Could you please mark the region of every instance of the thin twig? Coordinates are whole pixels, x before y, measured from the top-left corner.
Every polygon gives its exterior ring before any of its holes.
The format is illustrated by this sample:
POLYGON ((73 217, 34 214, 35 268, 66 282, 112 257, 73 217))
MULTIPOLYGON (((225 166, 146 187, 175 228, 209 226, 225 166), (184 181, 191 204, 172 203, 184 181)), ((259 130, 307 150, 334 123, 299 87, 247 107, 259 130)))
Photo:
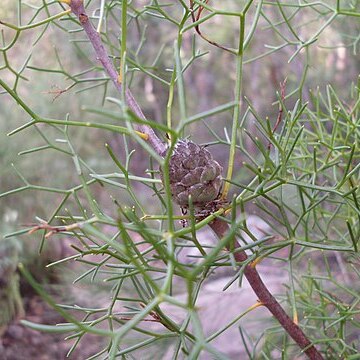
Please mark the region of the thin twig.
POLYGON ((57 226, 53 226, 45 222, 40 222, 40 224, 34 225, 28 232, 28 234, 32 234, 36 232, 41 230, 45 230, 46 232, 45 238, 48 238, 53 235, 53 234, 66 232, 81 228, 81 227, 83 223, 74 223, 69 225, 57 226))
MULTIPOLYGON (((200 25, 198 24, 196 25, 195 26, 195 30, 200 37, 204 40, 210 44, 228 52, 234 54, 234 51, 211 40, 204 36, 200 29, 200 25)), ((204 6, 199 5, 197 12, 197 14, 194 8, 194 1, 190 0, 190 4, 189 8, 191 12, 191 15, 193 23, 194 23, 200 20, 202 12, 203 12, 204 8, 204 6)), ((206 0, 205 3, 206 5, 209 1, 210 0, 206 0)))
MULTIPOLYGON (((121 93, 122 89, 122 85, 118 80, 118 74, 113 63, 110 59, 102 42, 99 34, 91 23, 87 14, 82 0, 71 0, 70 5, 71 10, 78 19, 89 39, 96 54, 97 58, 101 63, 113 82, 117 90, 121 93)), ((166 150, 166 146, 157 136, 152 128, 143 124, 135 124, 134 126, 137 131, 144 133, 148 135, 148 141, 157 154, 163 155, 166 150)), ((126 88, 125 96, 128 107, 141 119, 146 119, 139 105, 133 96, 130 90, 126 88)))

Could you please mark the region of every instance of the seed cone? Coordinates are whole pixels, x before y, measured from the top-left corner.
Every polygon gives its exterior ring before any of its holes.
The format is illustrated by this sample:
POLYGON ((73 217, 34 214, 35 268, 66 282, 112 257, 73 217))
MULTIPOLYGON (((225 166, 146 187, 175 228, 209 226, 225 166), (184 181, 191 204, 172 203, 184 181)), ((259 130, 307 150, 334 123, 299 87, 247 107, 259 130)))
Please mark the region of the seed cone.
POLYGON ((169 171, 170 187, 173 199, 176 203, 185 208, 189 206, 189 195, 191 195, 193 205, 198 208, 204 208, 206 204, 217 199, 219 197, 222 184, 222 179, 221 175, 222 169, 218 162, 214 160, 210 152, 205 148, 191 141, 185 140, 179 140, 169 161, 169 171))

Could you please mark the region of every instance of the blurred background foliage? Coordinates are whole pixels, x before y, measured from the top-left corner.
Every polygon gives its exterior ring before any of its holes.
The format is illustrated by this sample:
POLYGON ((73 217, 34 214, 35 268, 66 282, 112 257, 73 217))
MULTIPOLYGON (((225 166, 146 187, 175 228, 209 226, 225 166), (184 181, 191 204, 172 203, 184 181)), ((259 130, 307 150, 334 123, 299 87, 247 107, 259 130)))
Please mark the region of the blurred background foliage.
MULTIPOLYGON (((245 52, 243 74, 243 113, 250 103, 259 118, 268 119, 274 124, 278 115, 280 84, 286 79, 285 107, 291 110, 299 99, 327 122, 334 102, 329 99, 339 99, 346 110, 355 106, 359 72, 360 8, 359 0, 339 1, 332 0, 299 5, 299 1, 264 1, 253 38, 245 52), (333 13, 338 4, 345 15, 333 13)), ((12 87, 34 112, 48 118, 65 119, 69 112, 72 120, 101 122, 99 116, 88 109, 104 106, 109 110, 118 110, 115 104, 105 101, 106 97, 119 97, 99 64, 94 65, 92 49, 74 22, 66 17, 33 29, 22 31, 17 43, 9 50, 0 54, 0 78, 12 87)), ((128 84, 148 118, 166 125, 169 89, 174 61, 174 42, 178 36, 178 25, 170 20, 180 21, 182 14, 181 2, 133 0, 129 2, 128 29, 128 84), (161 7, 167 12, 167 20, 160 12, 161 7)), ((27 150, 44 146, 44 135, 60 148, 65 149, 56 139, 60 135, 55 127, 39 125, 25 129, 21 134, 6 135, 28 121, 29 117, 10 97, 3 94, 0 99, 0 193, 5 193, 24 185, 18 172, 31 184, 56 188, 69 189, 78 185, 78 178, 71 157, 58 151, 50 150, 27 153, 27 150)), ((205 42, 190 30, 183 33, 181 56, 183 64, 191 63, 184 73, 187 111, 189 115, 208 110, 232 100, 236 75, 236 66, 234 56, 205 42)), ((74 149, 95 173, 114 173, 114 164, 103 145, 107 142, 123 162, 128 156, 123 149, 136 149, 129 165, 133 174, 142 176, 149 165, 149 159, 137 144, 118 134, 95 129, 74 127, 67 130, 74 149)), ((61 194, 31 190, 0 197, 0 235, 16 232, 36 221, 35 216, 47 219, 62 198, 61 194)), ((209 143, 215 158, 226 167, 229 147, 214 141, 214 133, 222 137, 231 132, 232 116, 229 110, 186 127, 185 134, 200 143, 209 143)), ((0 20, 14 24, 27 24, 35 14, 37 22, 61 11, 60 5, 53 1, 23 1, 3 0, 0 10, 0 20)), ((235 48, 239 34, 238 18, 218 14, 202 24, 201 31, 212 40, 227 47, 235 48)), ((121 1, 105 1, 105 21, 102 26, 104 42, 115 62, 119 67, 119 39, 121 35, 121 1)), ((127 193, 115 188, 105 192, 98 184, 92 191, 103 210, 114 215, 112 195, 123 203, 133 205, 127 193)), ((16 241, 21 242, 25 251, 19 250, 24 260, 43 268, 38 263, 37 252, 41 236, 22 234, 16 241)), ((49 239, 45 244, 44 263, 60 258, 64 250, 61 243, 49 239)), ((150 215, 158 205, 153 201, 151 189, 137 183, 134 191, 143 192, 142 200, 150 215)), ((213 1, 209 4, 220 10, 239 12, 247 1, 213 1)), ((240 135, 248 155, 259 158, 259 150, 250 136, 240 135)), ((255 118, 249 114, 244 125, 247 131, 261 137, 255 118)), ((86 1, 94 23, 98 23, 100 1, 86 1)), ((11 42, 15 32, 1 25, 1 47, 11 42)), ((284 197, 284 204, 295 209, 301 205, 291 200, 297 197, 289 187, 284 197)), ((235 176, 236 181, 246 184, 251 180, 253 173, 239 170, 235 176)), ((247 206, 248 213, 265 215, 264 206, 261 202, 247 206)), ((246 31, 250 30, 254 23, 256 9, 254 5, 247 16, 246 31)), ((180 117, 179 105, 176 100, 171 112, 174 126, 180 117)), ((248 157, 240 151, 236 159, 237 171, 248 157)), ((349 146, 349 137, 354 136, 354 143, 358 144, 356 130, 343 139, 349 146)), ((70 213, 78 205, 68 204, 70 213)), ((67 268, 69 278, 73 275, 73 268, 67 268)), ((354 159, 358 159, 360 150, 357 146, 354 159)), ((119 123, 115 120, 107 118, 106 122, 119 123)), ((332 128, 329 122, 324 129, 332 128)))
MULTIPOLYGON (((358 53, 360 25, 357 17, 338 15, 329 23, 336 0, 312 6, 297 7, 295 2, 278 3, 265 1, 255 35, 245 54, 243 93, 262 118, 268 117, 274 122, 278 114, 277 95, 279 83, 287 79, 286 94, 286 105, 290 110, 299 97, 305 102, 310 100, 311 92, 324 92, 328 84, 332 85, 338 96, 346 103, 351 103, 350 94, 351 84, 356 83, 360 68, 358 53), (292 33, 285 21, 281 11, 285 13, 297 33, 292 33), (308 45, 300 49, 299 40, 308 45)), ((77 28, 67 18, 41 27, 42 41, 37 41, 40 33, 39 28, 21 32, 20 39, 6 54, 7 60, 16 71, 23 70, 18 79, 7 66, 1 69, 0 77, 10 84, 16 84, 20 95, 34 111, 45 117, 62 118, 69 112, 73 119, 92 121, 99 118, 81 108, 102 106, 105 96, 117 96, 100 66, 92 67, 92 49, 82 42, 83 37, 74 33, 68 40, 63 30, 77 28), (74 83, 68 76, 75 76, 75 85, 66 92, 61 92, 74 83), (86 71, 84 75, 75 75, 86 71)), ((168 87, 156 79, 138 71, 137 62, 165 81, 170 81, 171 73, 166 69, 173 65, 173 43, 177 36, 177 26, 169 21, 159 21, 156 12, 150 8, 144 12, 147 1, 131 1, 132 16, 129 20, 128 50, 134 63, 131 73, 129 85, 149 118, 161 123, 166 123, 166 106, 168 98, 168 87)), ((34 128, 26 129, 26 136, 6 136, 11 131, 24 123, 24 113, 9 97, 1 96, 0 150, 1 172, 0 185, 3 192, 22 185, 11 164, 20 170, 31 183, 57 187, 61 184, 74 184, 73 172, 67 171, 71 161, 50 151, 37 152, 35 164, 30 155, 17 156, 22 152, 42 144, 41 137, 34 128)), ((188 113, 194 114, 228 102, 233 96, 233 83, 235 75, 234 57, 196 37, 191 30, 184 33, 183 46, 184 63, 190 58, 194 42, 201 55, 185 73, 188 113)), ((35 213, 41 216, 48 213, 53 207, 48 194, 31 191, 1 199, 0 215, 7 228, 19 226, 18 222, 24 223, 33 222, 35 213)), ((104 150, 104 142, 116 144, 115 150, 121 157, 122 141, 118 135, 100 131, 78 128, 70 130, 77 151, 102 173, 113 166, 108 156, 99 156, 104 150)), ((48 13, 55 14, 57 6, 46 6, 40 1, 28 1, 24 2, 4 0, 0 14, 1 20, 16 24, 20 5, 23 24, 27 22, 38 8, 42 9, 38 14, 36 21, 46 18, 48 13)), ((215 16, 202 25, 202 32, 212 39, 225 46, 234 47, 238 34, 237 20, 231 17, 215 16)), ((107 5, 112 11, 106 26, 108 42, 112 44, 110 51, 117 56, 117 49, 113 47, 120 35, 120 9, 115 1, 109 1, 107 5)), ((214 139, 204 124, 196 122, 186 130, 197 142, 208 142, 214 139)), ((208 120, 213 130, 218 133, 231 124, 231 113, 223 113, 208 120)), ((237 11, 243 8, 244 1, 222 1, 215 4, 216 8, 237 11)), ((340 1, 341 7, 355 12, 359 6, 358 1, 340 1)), ((181 18, 181 6, 175 3, 167 11, 177 19, 181 18)), ((3 44, 8 43, 14 35, 14 31, 2 28, 3 44)), ((216 150, 216 158, 226 162, 227 149, 219 146, 216 150)), ((97 2, 91 0, 89 7, 93 12, 95 19, 99 16, 97 2)), ((247 21, 247 29, 252 25, 253 10, 247 21)), ((176 124, 176 103, 172 114, 176 124)), ((136 161, 144 157, 135 154, 136 161)), ((2 57, 1 66, 6 64, 2 57)), ((138 171, 143 172, 145 164, 138 171)), ((253 145, 248 141, 249 150, 253 145)))

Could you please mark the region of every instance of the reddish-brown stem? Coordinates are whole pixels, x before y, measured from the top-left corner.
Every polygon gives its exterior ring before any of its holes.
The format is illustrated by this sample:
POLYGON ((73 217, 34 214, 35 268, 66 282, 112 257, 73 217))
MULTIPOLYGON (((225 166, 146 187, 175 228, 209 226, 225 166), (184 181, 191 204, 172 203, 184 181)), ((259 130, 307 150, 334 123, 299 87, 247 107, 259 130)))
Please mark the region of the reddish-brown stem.
MULTIPOLYGON (((195 30, 202 39, 203 39, 210 44, 228 52, 233 53, 230 49, 219 44, 209 39, 201 33, 200 26, 199 24, 195 26, 195 30)), ((194 10, 194 1, 190 0, 190 4, 189 8, 191 12, 192 21, 195 22, 199 20, 204 9, 204 6, 199 6, 197 13, 194 10)), ((207 4, 209 0, 206 0, 205 3, 207 4)))
MULTIPOLYGON (((90 21, 83 4, 83 0, 71 0, 70 6, 72 11, 77 17, 87 36, 90 41, 98 59, 101 63, 113 82, 117 90, 121 93, 122 89, 118 74, 113 63, 108 56, 105 48, 102 43, 100 36, 90 21)), ((143 124, 136 124, 135 127, 137 131, 144 133, 148 135, 148 141, 157 154, 163 155, 166 149, 166 145, 159 139, 151 127, 143 124)), ((126 101, 129 108, 141 119, 146 119, 139 105, 132 95, 131 91, 127 89, 125 93, 126 101)))
MULTIPOLYGON (((320 360, 324 358, 322 356, 306 336, 297 324, 287 315, 285 311, 268 289, 262 280, 256 268, 249 264, 245 266, 244 274, 259 300, 273 315, 292 338, 304 351, 311 360, 320 360)), ((223 238, 229 230, 229 226, 227 222, 220 219, 215 219, 210 225, 213 230, 219 238, 223 238)), ((234 253, 235 261, 242 262, 246 261, 248 258, 244 251, 234 253)), ((240 247, 235 241, 235 249, 240 247)))
MULTIPOLYGON (((267 288, 260 277, 255 267, 250 264, 245 267, 244 273, 252 288, 263 305, 266 306, 287 332, 308 356, 311 360, 323 360, 322 356, 312 344, 297 324, 294 323, 267 288)), ((100 36, 91 23, 87 15, 83 4, 83 0, 71 0, 70 5, 72 11, 77 17, 88 37, 95 51, 97 58, 101 63, 113 82, 118 91, 121 92, 122 88, 121 84, 118 80, 118 74, 103 45, 100 36)), ((148 141, 157 153, 161 155, 165 152, 166 148, 164 144, 156 135, 152 128, 146 125, 137 125, 135 129, 146 134, 149 138, 148 141)), ((210 225, 219 238, 223 238, 230 228, 227 223, 220 219, 215 219, 210 225)), ((126 89, 126 100, 129 107, 139 118, 145 119, 143 112, 130 91, 126 89)), ((235 259, 239 262, 244 262, 248 258, 244 251, 234 253, 235 259)), ((205 39, 219 47, 224 48, 217 44, 205 39)), ((202 9, 199 10, 198 17, 200 17, 202 9)), ((281 114, 277 124, 281 121, 281 114)), ((234 246, 239 248, 239 244, 234 246)))

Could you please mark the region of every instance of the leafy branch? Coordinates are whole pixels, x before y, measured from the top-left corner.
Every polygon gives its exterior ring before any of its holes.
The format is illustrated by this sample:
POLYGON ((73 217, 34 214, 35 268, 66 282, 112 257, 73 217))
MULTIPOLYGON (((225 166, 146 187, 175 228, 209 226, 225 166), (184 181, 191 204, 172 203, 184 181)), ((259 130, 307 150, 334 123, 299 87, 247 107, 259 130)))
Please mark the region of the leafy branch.
MULTIPOLYGON (((16 134, 34 131, 36 144, 18 154, 35 158, 47 149, 51 151, 51 166, 46 166, 46 175, 54 167, 58 186, 38 185, 39 174, 33 179, 30 173, 14 169, 22 184, 0 194, 0 199, 29 190, 53 196, 56 204, 47 215, 38 216, 36 225, 31 218, 25 229, 12 231, 6 239, 28 233, 41 235, 40 248, 60 235, 72 240, 71 253, 47 265, 53 267, 75 261, 87 267, 73 282, 98 280, 96 292, 105 286, 110 304, 97 306, 91 297, 90 305, 57 305, 21 265, 20 271, 51 306, 62 314, 68 323, 57 326, 24 323, 35 330, 71 333, 67 339, 74 340, 70 355, 87 332, 108 338, 108 344, 91 358, 108 354, 112 358, 147 350, 171 340, 174 359, 183 356, 196 359, 203 350, 218 358, 227 359, 213 344, 247 314, 260 307, 266 308, 280 324, 250 335, 241 326, 238 349, 242 348, 241 339, 250 360, 260 356, 269 357, 281 346, 282 356, 292 358, 301 352, 316 360, 326 356, 356 358, 358 342, 354 340, 360 326, 358 319, 360 298, 358 294, 360 233, 359 164, 359 134, 360 94, 358 79, 348 86, 349 99, 342 101, 344 90, 337 91, 330 84, 322 90, 309 90, 314 73, 328 68, 311 50, 321 48, 321 36, 336 37, 333 42, 357 52, 356 28, 343 35, 337 20, 358 18, 358 10, 351 2, 331 4, 320 2, 303 4, 279 1, 213 2, 198 0, 163 3, 156 0, 138 8, 136 2, 63 0, 71 8, 51 15, 58 2, 43 2, 23 24, 20 0, 17 26, 5 21, 1 23, 15 38, 2 34, 2 70, 16 80, 12 87, 6 75, 0 79, 0 85, 25 112, 26 122, 6 130, 14 142, 16 134), (202 210, 192 196, 181 213, 173 206, 169 172, 172 155, 179 140, 189 134, 198 142, 204 129, 215 139, 200 147, 212 150, 219 145, 228 152, 226 177, 219 199, 202 210), (106 101, 111 110, 93 104, 82 107, 92 119, 82 121, 79 115, 56 118, 39 114, 34 103, 18 90, 20 80, 28 80, 26 69, 40 77, 44 73, 60 74, 72 83, 54 95, 64 94, 53 106, 70 96, 76 85, 87 81, 96 83, 75 93, 103 84, 102 105, 106 101), (222 271, 232 273, 223 290, 246 277, 259 300, 209 335, 200 317, 203 286, 213 273, 222 271), (55 51, 57 70, 37 64, 34 48, 51 24, 76 36, 71 41, 78 55, 90 61, 91 67, 78 72, 71 58, 70 71, 61 57, 62 46, 55 51), (206 95, 197 76, 202 74, 196 64, 209 58, 207 49, 213 50, 217 61, 210 64, 216 79, 213 91, 217 101, 194 113, 190 112, 206 95), (274 298, 261 272, 263 264, 285 269, 289 279, 275 279, 285 283, 285 292, 274 298), (18 70, 11 54, 22 32, 31 33, 35 28, 39 33, 18 70), (156 120, 148 120, 129 89, 134 89, 138 71, 144 75, 141 91, 157 109, 156 120), (82 128, 112 132, 116 136, 103 146, 72 138, 82 128), (138 159, 127 143, 129 136, 141 144, 151 157, 144 175, 136 174, 138 159), (76 184, 63 180, 56 168, 59 157, 71 163, 76 184), (82 146, 88 146, 100 156, 96 165, 85 160, 82 146), (219 238, 210 245, 199 238, 208 225, 219 238), (258 228, 249 225, 249 213, 260 215, 265 223, 258 228), (280 56, 281 74, 272 68, 273 54, 280 56), (184 313, 182 320, 175 321, 169 305, 184 313), (284 83, 274 98, 280 77, 288 79, 286 95, 284 83), (109 81, 117 91, 107 97, 109 81), (82 42, 89 44, 92 56, 88 57, 82 42), (161 141, 155 132, 167 134, 167 141, 161 141), (277 108, 271 115, 269 105, 273 100, 277 108), (264 86, 269 86, 271 95, 263 96, 264 86), (175 41, 168 44, 170 28, 175 41), (220 17, 227 20, 219 27, 217 22, 220 17), (265 69, 258 77, 258 64, 265 69), (236 46, 224 49, 231 40, 236 46), (286 330, 281 340, 278 332, 286 330), (289 342, 288 333, 297 344, 289 342), (68 310, 77 315, 69 317, 68 310)), ((70 111, 67 103, 60 110, 70 111)))
MULTIPOLYGON (((261 303, 269 309, 288 333, 298 344, 311 359, 323 359, 321 355, 301 330, 298 325, 291 320, 281 306, 268 290, 259 275, 254 266, 247 264, 244 273, 253 289, 258 296, 261 303)), ((70 0, 70 6, 72 11, 78 18, 80 23, 83 27, 93 47, 97 54, 99 60, 107 71, 110 77, 119 91, 121 93, 121 87, 118 80, 119 76, 110 62, 105 50, 101 43, 101 40, 95 29, 90 22, 85 10, 82 0, 70 0)), ((241 22, 240 42, 238 54, 239 59, 238 64, 237 85, 238 91, 236 97, 240 102, 240 98, 242 59, 242 51, 244 39, 244 13, 240 16, 241 22)), ((221 240, 228 233, 228 226, 226 221, 217 218, 209 224, 221 240)), ((127 100, 131 107, 139 117, 144 117, 136 101, 128 90, 127 95, 127 100)), ((235 140, 238 123, 236 119, 239 117, 239 110, 234 113, 233 134, 232 145, 235 144, 235 140)), ((228 178, 231 178, 235 147, 233 145, 231 148, 228 178)), ((238 262, 246 262, 247 258, 245 252, 240 252, 235 255, 238 262)), ((151 141, 151 138, 155 135, 151 135, 149 140, 159 154, 158 149, 158 141, 151 141)), ((138 128, 145 133, 152 134, 148 129, 138 128)), ((227 197, 227 186, 224 190, 223 196, 227 197)), ((238 104, 235 109, 240 109, 238 104)))

